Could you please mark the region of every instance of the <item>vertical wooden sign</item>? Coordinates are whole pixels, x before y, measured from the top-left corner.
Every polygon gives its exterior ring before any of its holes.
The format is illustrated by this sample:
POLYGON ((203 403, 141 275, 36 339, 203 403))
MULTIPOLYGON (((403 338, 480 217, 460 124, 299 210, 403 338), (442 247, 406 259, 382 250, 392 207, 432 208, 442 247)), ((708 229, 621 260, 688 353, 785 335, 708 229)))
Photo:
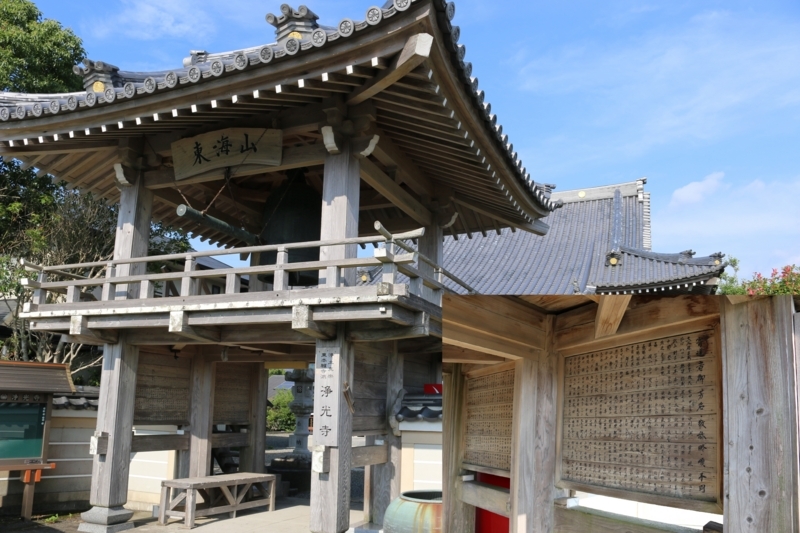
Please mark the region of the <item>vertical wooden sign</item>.
POLYGON ((314 423, 314 445, 331 446, 338 446, 339 417, 340 403, 343 392, 339 378, 340 352, 337 347, 316 347, 315 370, 314 423))

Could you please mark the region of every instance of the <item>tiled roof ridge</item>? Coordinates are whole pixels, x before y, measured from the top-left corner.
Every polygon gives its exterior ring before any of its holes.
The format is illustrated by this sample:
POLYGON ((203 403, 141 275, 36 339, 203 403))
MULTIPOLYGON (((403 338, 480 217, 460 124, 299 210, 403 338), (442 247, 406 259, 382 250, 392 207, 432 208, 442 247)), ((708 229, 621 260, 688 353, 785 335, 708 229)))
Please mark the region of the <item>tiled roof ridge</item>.
POLYGON ((706 266, 719 266, 720 270, 730 263, 721 261, 726 255, 721 252, 713 253, 708 256, 694 257, 697 253, 692 250, 687 250, 677 253, 662 253, 641 249, 624 246, 620 246, 620 253, 648 259, 679 264, 706 266))
MULTIPOLYGON (((303 5, 296 10, 287 4, 281 4, 281 15, 267 14, 267 21, 276 27, 277 42, 239 50, 210 54, 203 51, 193 51, 183 66, 177 69, 154 72, 127 72, 105 62, 86 59, 83 67, 75 66, 75 72, 83 76, 86 92, 40 95, 31 94, 5 93, 0 97, 0 121, 33 119, 143 96, 258 66, 342 39, 374 26, 379 26, 383 21, 409 9, 412 4, 426 0, 389 0, 381 7, 373 6, 367 9, 364 20, 358 22, 346 17, 333 28, 318 25, 316 15, 303 5), (96 93, 92 88, 100 81, 103 85, 102 91, 96 93)), ((430 0, 436 12, 436 18, 452 63, 473 105, 484 118, 484 124, 519 181, 538 205, 550 212, 564 204, 559 201, 554 201, 530 176, 501 125, 497 123, 497 116, 491 113, 491 105, 485 101, 485 92, 478 88, 478 78, 473 76, 472 63, 464 61, 467 47, 458 43, 461 29, 451 23, 455 15, 455 3, 444 0, 430 0)), ((521 215, 532 223, 534 218, 525 212, 509 191, 504 191, 521 215)), ((498 177, 497 184, 505 188, 498 177)))

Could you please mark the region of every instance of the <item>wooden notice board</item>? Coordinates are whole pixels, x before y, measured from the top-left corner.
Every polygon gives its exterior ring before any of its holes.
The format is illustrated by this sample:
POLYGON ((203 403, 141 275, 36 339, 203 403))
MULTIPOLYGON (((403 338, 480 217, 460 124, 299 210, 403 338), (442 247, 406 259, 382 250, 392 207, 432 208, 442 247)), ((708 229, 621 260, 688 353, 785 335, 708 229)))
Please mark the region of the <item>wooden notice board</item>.
POLYGON ((722 407, 720 379, 721 367, 719 344, 714 330, 658 339, 566 357, 561 362, 557 483, 559 487, 668 506, 721 513, 721 419, 722 407))
POLYGON ((508 477, 511 465, 512 426, 515 376, 514 363, 496 366, 497 368, 476 371, 467 375, 465 400, 466 404, 466 421, 464 439, 464 468, 471 470, 482 471, 508 477))

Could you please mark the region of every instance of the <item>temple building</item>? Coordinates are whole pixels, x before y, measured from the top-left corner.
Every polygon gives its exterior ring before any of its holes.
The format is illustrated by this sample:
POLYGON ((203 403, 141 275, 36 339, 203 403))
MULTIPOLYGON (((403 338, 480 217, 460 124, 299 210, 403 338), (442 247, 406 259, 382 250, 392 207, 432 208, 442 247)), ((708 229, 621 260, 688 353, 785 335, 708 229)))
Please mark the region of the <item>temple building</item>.
MULTIPOLYGON (((195 51, 171 70, 135 73, 102 61, 86 60, 75 72, 83 78, 85 91, 67 94, 3 94, 0 98, 0 154, 120 205, 114 256, 105 263, 26 266, 33 274, 25 283, 35 292, 23 315, 34 330, 67 335, 72 341, 105 346, 97 423, 93 438, 92 509, 83 515, 82 531, 120 531, 132 526, 126 505, 131 451, 178 450, 179 476, 195 483, 209 476, 213 449, 239 449, 239 472, 262 473, 267 378, 265 366, 316 364, 310 531, 336 533, 349 529, 350 473, 352 466, 367 466, 364 519, 377 525, 401 487, 402 432, 395 423, 405 395, 441 381, 441 300, 454 284, 468 293, 472 289, 442 266, 444 236, 510 227, 542 236, 550 229, 542 220, 559 207, 530 176, 486 100, 452 21, 456 6, 437 0, 395 0, 325 27, 309 8, 284 5, 266 21, 275 28, 276 41, 222 53, 195 51), (249 259, 249 267, 200 269, 200 258, 220 255, 217 250, 148 257, 148 232, 154 221, 182 228, 194 236, 226 247, 224 253, 249 259), (173 435, 133 435, 132 427, 174 424, 173 435), (357 269, 383 266, 378 284, 358 285, 357 269), (103 277, 85 279, 89 267, 103 267, 103 277), (366 447, 352 448, 352 436, 365 436, 366 447), (151 268, 164 263, 184 266, 176 271, 151 268)), ((195 516, 194 488, 162 500, 162 508, 195 516)))

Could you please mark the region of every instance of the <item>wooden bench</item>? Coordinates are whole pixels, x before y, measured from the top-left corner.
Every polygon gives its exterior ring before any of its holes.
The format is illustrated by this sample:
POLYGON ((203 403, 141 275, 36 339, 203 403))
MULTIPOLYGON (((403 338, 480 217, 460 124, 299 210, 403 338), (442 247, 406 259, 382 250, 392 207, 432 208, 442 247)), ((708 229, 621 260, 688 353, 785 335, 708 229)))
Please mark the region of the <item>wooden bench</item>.
POLYGON ((223 475, 169 480, 162 481, 161 497, 159 512, 159 524, 165 525, 169 517, 183 518, 187 527, 192 529, 196 517, 208 516, 227 512, 231 518, 235 518, 237 511, 249 508, 268 505, 271 512, 275 510, 276 476, 272 474, 240 473, 223 475), (204 503, 203 508, 197 509, 197 492, 203 497, 204 503), (170 496, 171 489, 180 489, 185 491, 174 498, 170 496), (252 488, 256 489, 258 496, 245 501, 252 488), (183 504, 183 510, 177 509, 183 504))

